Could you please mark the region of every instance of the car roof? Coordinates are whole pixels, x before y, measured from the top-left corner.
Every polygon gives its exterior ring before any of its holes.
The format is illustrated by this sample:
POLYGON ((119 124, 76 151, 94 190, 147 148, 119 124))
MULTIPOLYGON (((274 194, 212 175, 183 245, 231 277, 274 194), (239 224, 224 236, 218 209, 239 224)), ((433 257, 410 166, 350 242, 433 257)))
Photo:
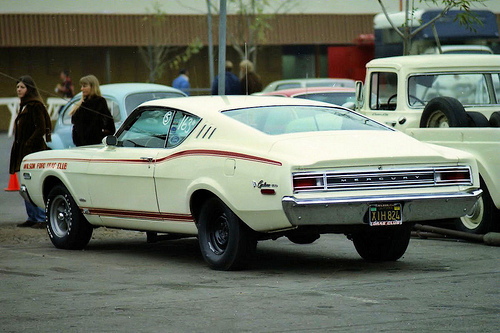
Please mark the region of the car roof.
POLYGON ((328 93, 351 92, 355 92, 355 88, 345 87, 304 87, 298 88, 287 89, 270 92, 263 93, 263 95, 288 96, 288 97, 310 93, 328 93))
POLYGON ((442 71, 463 71, 492 69, 496 70, 500 70, 500 55, 482 54, 434 54, 432 55, 414 55, 382 58, 374 59, 367 63, 366 67, 380 67, 395 68, 399 69, 403 68, 407 71, 414 70, 420 70, 428 72, 434 70, 441 72, 442 71))
POLYGON ((101 94, 112 95, 119 99, 131 93, 149 92, 154 91, 168 92, 179 93, 185 97, 185 93, 180 90, 164 85, 148 83, 115 83, 111 84, 100 85, 101 94))
POLYGON ((261 92, 267 92, 276 90, 276 87, 281 85, 297 83, 302 85, 318 83, 321 84, 327 83, 338 84, 342 85, 347 84, 350 86, 354 87, 354 80, 346 78, 298 78, 294 79, 290 79, 280 80, 274 81, 268 84, 261 92))
POLYGON ((223 111, 244 108, 268 106, 278 106, 307 105, 332 107, 332 104, 305 99, 299 99, 285 98, 277 96, 251 95, 247 96, 243 95, 233 95, 229 96, 196 96, 177 98, 160 99, 143 103, 141 106, 159 106, 172 108, 186 111, 202 117, 223 111))

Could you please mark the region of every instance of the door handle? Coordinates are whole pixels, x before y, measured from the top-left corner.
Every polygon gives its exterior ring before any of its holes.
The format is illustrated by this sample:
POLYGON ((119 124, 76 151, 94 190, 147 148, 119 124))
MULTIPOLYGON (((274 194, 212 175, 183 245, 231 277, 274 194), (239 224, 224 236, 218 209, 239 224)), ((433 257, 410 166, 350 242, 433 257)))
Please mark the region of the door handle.
POLYGON ((152 163, 154 159, 153 157, 140 157, 141 160, 144 160, 150 162, 148 163, 152 163))

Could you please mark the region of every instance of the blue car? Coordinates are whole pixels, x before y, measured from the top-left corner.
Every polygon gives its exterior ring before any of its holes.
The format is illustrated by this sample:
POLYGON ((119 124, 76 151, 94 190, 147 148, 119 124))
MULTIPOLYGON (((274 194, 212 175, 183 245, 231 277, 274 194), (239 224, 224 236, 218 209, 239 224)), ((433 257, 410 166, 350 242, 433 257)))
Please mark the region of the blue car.
MULTIPOLYGON (((175 97, 184 97, 187 95, 180 90, 164 85, 144 83, 119 83, 115 84, 100 85, 101 94, 107 101, 109 109, 114 118, 116 130, 118 129, 127 117, 136 107, 144 102, 152 100, 175 97)), ((52 149, 63 149, 75 146, 72 139, 72 125, 70 112, 74 106, 81 98, 81 93, 79 93, 68 102, 61 110, 54 128, 52 135, 52 141, 47 144, 52 149)))

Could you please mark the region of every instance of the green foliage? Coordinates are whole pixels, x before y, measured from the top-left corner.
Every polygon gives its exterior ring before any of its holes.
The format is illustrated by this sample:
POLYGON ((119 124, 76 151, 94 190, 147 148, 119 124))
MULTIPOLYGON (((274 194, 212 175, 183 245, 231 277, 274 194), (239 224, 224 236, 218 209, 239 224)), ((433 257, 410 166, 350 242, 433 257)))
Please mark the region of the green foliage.
POLYGON ((163 76, 167 67, 173 69, 178 69, 180 65, 187 62, 193 55, 198 53, 203 46, 199 38, 194 39, 187 47, 181 47, 162 44, 163 37, 162 34, 169 30, 164 28, 166 17, 166 13, 161 10, 161 6, 157 1, 153 5, 153 12, 143 18, 143 22, 151 22, 148 38, 148 46, 139 47, 139 53, 143 62, 149 70, 149 82, 155 82, 163 76))

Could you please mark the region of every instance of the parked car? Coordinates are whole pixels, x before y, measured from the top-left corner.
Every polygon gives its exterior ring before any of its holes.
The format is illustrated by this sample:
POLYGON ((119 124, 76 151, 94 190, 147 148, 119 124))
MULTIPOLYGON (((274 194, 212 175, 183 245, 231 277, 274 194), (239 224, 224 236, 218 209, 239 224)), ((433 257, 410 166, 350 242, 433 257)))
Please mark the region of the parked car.
POLYGON ((62 150, 49 150, 28 155, 22 162, 21 194, 39 207, 46 207, 49 237, 58 249, 83 249, 90 240, 93 228, 99 226, 144 231, 153 239, 163 233, 170 237, 198 237, 203 258, 213 269, 226 270, 243 267, 256 249, 257 241, 285 236, 295 243, 312 243, 324 233, 345 233, 362 257, 370 261, 395 261, 403 255, 409 243, 412 223, 420 220, 453 218, 468 214, 481 194, 476 163, 469 153, 424 143, 346 108, 311 100, 261 96, 200 96, 157 100, 144 103, 131 114, 115 135, 106 137, 103 144, 62 150))
MULTIPOLYGON (((187 96, 184 92, 171 87, 157 84, 139 83, 119 83, 113 84, 100 85, 100 89, 103 97, 107 100, 109 109, 115 121, 115 126, 117 130, 129 114, 140 104, 146 101, 165 98, 187 96)), ((52 149, 63 149, 75 146, 72 139, 72 128, 70 111, 72 110, 77 102, 81 100, 81 93, 78 93, 63 107, 56 122, 52 136, 52 140, 47 145, 52 149)))
POLYGON ((350 109, 354 107, 356 99, 354 88, 332 87, 311 87, 309 88, 298 88, 281 90, 265 93, 262 95, 277 96, 308 99, 329 103, 337 105, 350 106, 350 109))
POLYGON ((355 88, 355 81, 351 79, 341 78, 300 78, 298 79, 290 79, 274 81, 269 84, 263 89, 261 93, 265 93, 273 91, 288 89, 306 87, 346 87, 355 88))

